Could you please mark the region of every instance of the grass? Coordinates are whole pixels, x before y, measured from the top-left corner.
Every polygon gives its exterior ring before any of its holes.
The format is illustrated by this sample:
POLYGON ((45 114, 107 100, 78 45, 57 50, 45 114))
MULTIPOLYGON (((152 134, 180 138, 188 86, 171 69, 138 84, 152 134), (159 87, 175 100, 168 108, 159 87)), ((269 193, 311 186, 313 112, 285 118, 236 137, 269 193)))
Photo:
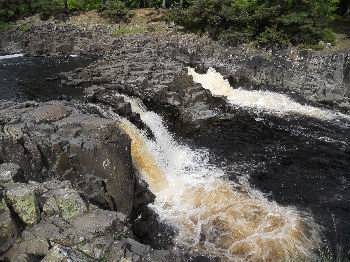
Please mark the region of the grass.
POLYGON ((24 32, 28 32, 31 28, 32 25, 28 23, 26 23, 19 25, 17 28, 18 30, 24 32))
POLYGON ((6 31, 11 29, 15 29, 20 31, 23 32, 28 32, 31 28, 32 25, 30 23, 26 23, 18 24, 2 22, 0 20, 0 31, 6 31))
POLYGON ((0 31, 6 31, 14 27, 13 26, 13 25, 8 23, 2 22, 0 20, 0 31))
POLYGON ((132 35, 137 34, 149 32, 147 28, 142 26, 126 25, 120 25, 119 27, 115 29, 112 33, 113 36, 132 35))

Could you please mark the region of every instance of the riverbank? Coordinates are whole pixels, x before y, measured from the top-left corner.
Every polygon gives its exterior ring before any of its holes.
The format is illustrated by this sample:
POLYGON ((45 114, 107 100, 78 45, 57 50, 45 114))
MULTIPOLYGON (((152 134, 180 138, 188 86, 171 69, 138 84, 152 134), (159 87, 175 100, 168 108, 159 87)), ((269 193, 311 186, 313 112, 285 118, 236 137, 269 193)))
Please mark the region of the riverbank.
MULTIPOLYGON (((266 123, 247 113, 243 109, 230 106, 228 96, 214 94, 193 81, 195 74, 189 75, 188 67, 193 67, 200 73, 204 73, 210 68, 214 68, 234 87, 241 87, 246 90, 262 90, 287 94, 299 105, 308 104, 345 113, 350 112, 350 50, 322 52, 292 49, 274 51, 258 50, 245 46, 226 48, 204 36, 182 33, 150 17, 159 15, 154 13, 128 25, 115 25, 107 23, 92 14, 86 16, 74 17, 67 21, 42 21, 34 19, 8 31, 0 32, 0 54, 21 53, 27 56, 76 57, 95 57, 90 63, 55 75, 57 82, 68 88, 78 88, 84 92, 77 100, 54 102, 7 102, 2 104, 2 136, 1 145, 3 153, 0 158, 1 163, 16 163, 26 179, 5 181, 2 186, 3 198, 6 203, 3 214, 15 218, 7 220, 9 230, 3 236, 7 244, 5 251, 13 244, 17 235, 21 235, 20 244, 33 224, 23 224, 23 215, 9 199, 12 188, 23 187, 36 196, 34 200, 34 216, 43 218, 34 220, 35 227, 41 227, 42 220, 51 225, 51 216, 58 217, 59 223, 80 224, 74 219, 90 215, 95 209, 111 213, 111 218, 121 211, 128 219, 113 219, 105 221, 108 225, 123 220, 123 227, 118 226, 101 233, 105 247, 103 252, 87 255, 93 259, 101 259, 111 245, 120 254, 116 261, 123 257, 135 261, 162 260, 165 255, 168 261, 184 260, 186 256, 172 250, 173 229, 157 222, 157 217, 147 206, 155 197, 133 167, 131 148, 131 139, 119 126, 119 122, 108 119, 98 108, 102 108, 128 120, 152 138, 155 134, 143 122, 123 95, 133 96, 141 100, 149 109, 163 116, 169 128, 184 139, 193 138, 199 146, 216 147, 208 143, 226 132, 225 139, 241 132, 239 124, 246 127, 246 136, 251 139, 259 137, 259 131, 270 133, 266 123), (71 181, 59 187, 68 192, 74 190, 75 200, 78 192, 81 198, 76 217, 67 219, 64 212, 65 207, 52 207, 55 212, 45 213, 44 207, 50 204, 44 194, 60 200, 60 195, 44 185, 53 179, 71 181), (111 237, 110 232, 116 232, 125 226, 127 234, 121 233, 116 242, 108 242, 111 237), (35 180, 39 185, 33 189, 29 181, 35 180), (163 251, 154 251, 150 245, 163 251), (164 236, 159 237, 157 232, 163 232, 164 236), (144 243, 133 242, 132 238, 144 243)), ((57 241, 38 234, 49 247, 37 253, 31 249, 20 249, 23 254, 43 257, 62 248, 59 244, 78 252, 86 252, 78 246, 80 240, 70 243, 57 241)), ((83 237, 82 243, 98 247, 95 236, 87 237, 65 225, 60 230, 72 232, 74 238, 83 237)), ((312 114, 308 121, 331 137, 338 135, 348 144, 341 132, 335 135, 321 124, 312 114)), ((332 148, 340 162, 346 160, 346 149, 332 148)), ((301 121, 286 118, 287 124, 278 122, 282 127, 301 121)), ((293 137, 300 147, 308 141, 293 137)), ((277 141, 283 140, 283 131, 274 136, 277 141)), ((316 148, 327 154, 323 144, 317 144, 316 148)), ((240 141, 234 139, 233 146, 239 148, 240 141)), ((253 178, 259 185, 260 174, 253 178)), ((87 224, 93 223, 95 219, 87 219, 87 224)), ((306 152, 317 153, 311 147, 306 152)), ((4 176, 11 170, 4 169, 4 176)), ((345 239, 350 234, 344 231, 345 239)), ((230 161, 237 159, 235 154, 230 161)), ((208 258, 200 257, 204 262, 208 258)), ((284 204, 284 200, 277 198, 284 204)))
MULTIPOLYGON (((55 56, 76 55, 93 55, 101 57, 100 65, 104 57, 119 62, 122 54, 129 51, 141 56, 143 46, 154 53, 150 56, 158 56, 166 63, 178 63, 177 68, 172 70, 174 74, 178 74, 187 66, 191 65, 205 70, 210 67, 215 68, 227 78, 233 86, 257 89, 267 89, 273 91, 280 91, 301 97, 310 102, 318 103, 324 106, 329 105, 345 112, 349 110, 349 84, 350 80, 349 49, 337 50, 316 51, 291 48, 278 51, 254 49, 248 46, 241 46, 233 48, 224 47, 204 36, 200 36, 178 32, 175 28, 170 28, 160 19, 161 15, 156 11, 150 10, 136 14, 130 24, 122 25, 112 24, 98 17, 96 13, 89 13, 72 17, 65 22, 53 21, 41 21, 36 18, 28 19, 12 29, 1 33, 0 53, 24 53, 30 55, 51 55, 55 56)), ((127 60, 132 64, 138 63, 142 67, 142 63, 135 58, 131 57, 127 60)), ((106 77, 105 82, 111 81, 110 77, 106 77)), ((148 63, 147 59, 143 62, 148 63)))

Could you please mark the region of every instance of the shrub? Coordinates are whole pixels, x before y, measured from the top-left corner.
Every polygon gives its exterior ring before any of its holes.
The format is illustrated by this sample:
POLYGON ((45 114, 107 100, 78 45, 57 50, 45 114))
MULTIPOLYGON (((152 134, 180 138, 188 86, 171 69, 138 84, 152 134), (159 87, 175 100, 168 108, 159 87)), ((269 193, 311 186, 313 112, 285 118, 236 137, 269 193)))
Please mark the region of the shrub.
POLYGON ((50 16, 55 15, 63 11, 64 9, 64 1, 60 0, 37 0, 32 2, 32 9, 34 13, 39 13, 42 19, 48 19, 50 16))
POLYGON ((3 22, 0 21, 0 31, 5 31, 11 29, 13 26, 11 24, 3 22))
POLYGON ((109 18, 116 22, 124 21, 128 19, 128 10, 123 2, 119 0, 106 0, 104 4, 101 5, 99 10, 102 16, 109 18))
POLYGON ((267 47, 277 46, 278 47, 284 47, 288 46, 290 42, 289 41, 288 35, 287 35, 283 32, 278 30, 275 28, 271 28, 269 27, 257 37, 257 42, 260 46, 267 47))
POLYGON ((68 5, 69 9, 76 10, 89 10, 98 9, 101 5, 102 0, 68 0, 68 5))
POLYGON ((17 1, 11 0, 0 0, 0 21, 9 21, 20 17, 21 16, 28 14, 30 11, 29 5, 26 2, 18 0, 17 1))

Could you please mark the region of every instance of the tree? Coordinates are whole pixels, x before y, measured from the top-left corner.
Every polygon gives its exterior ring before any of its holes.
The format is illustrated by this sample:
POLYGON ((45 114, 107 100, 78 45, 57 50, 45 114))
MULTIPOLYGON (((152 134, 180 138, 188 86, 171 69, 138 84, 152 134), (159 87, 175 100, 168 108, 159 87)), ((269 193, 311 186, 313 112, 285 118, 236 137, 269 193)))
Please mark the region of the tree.
POLYGON ((332 34, 327 28, 330 21, 333 17, 339 0, 195 0, 189 3, 190 6, 186 9, 176 9, 170 14, 170 18, 177 23, 183 26, 187 30, 196 32, 208 32, 211 37, 215 39, 220 39, 226 42, 235 43, 246 41, 259 40, 262 44, 273 41, 283 45, 289 42, 296 44, 305 44, 312 45, 317 44, 320 40, 324 40, 328 42, 332 41, 332 34))
POLYGON ((68 13, 68 0, 64 0, 64 9, 65 13, 68 13))

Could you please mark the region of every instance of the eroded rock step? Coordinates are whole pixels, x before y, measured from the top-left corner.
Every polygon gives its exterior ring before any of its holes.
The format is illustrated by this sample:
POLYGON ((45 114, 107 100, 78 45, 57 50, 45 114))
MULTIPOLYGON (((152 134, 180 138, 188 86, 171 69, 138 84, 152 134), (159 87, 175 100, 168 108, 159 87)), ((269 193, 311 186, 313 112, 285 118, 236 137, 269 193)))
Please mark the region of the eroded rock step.
MULTIPOLYGON (((158 261, 183 261, 183 255, 167 250, 154 250, 150 246, 139 243, 132 229, 133 217, 143 212, 150 212, 146 206, 153 200, 154 196, 133 170, 130 152, 130 138, 118 127, 119 121, 103 118, 85 105, 59 101, 52 101, 44 103, 29 102, 25 103, 6 102, 1 104, 0 111, 0 161, 0 230, 0 259, 7 261, 81 261, 158 261)), ((138 222, 143 226, 150 227, 148 219, 138 222)), ((119 99, 121 109, 127 104, 119 99)), ((151 213, 151 219, 157 219, 151 213)))

